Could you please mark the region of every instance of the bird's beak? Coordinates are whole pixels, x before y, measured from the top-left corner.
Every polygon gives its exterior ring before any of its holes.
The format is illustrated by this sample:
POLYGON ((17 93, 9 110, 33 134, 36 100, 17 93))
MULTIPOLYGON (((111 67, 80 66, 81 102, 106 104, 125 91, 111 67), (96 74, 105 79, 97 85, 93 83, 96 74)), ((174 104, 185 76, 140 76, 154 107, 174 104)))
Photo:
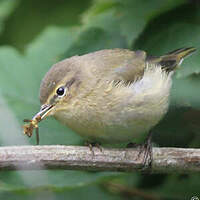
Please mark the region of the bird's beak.
POLYGON ((32 133, 35 128, 36 130, 36 134, 37 144, 39 144, 39 134, 38 123, 43 119, 49 115, 52 110, 54 106, 55 105, 50 105, 44 104, 46 105, 42 105, 40 111, 31 119, 33 120, 25 119, 24 118, 24 122, 29 122, 29 124, 25 124, 23 127, 24 131, 24 135, 25 134, 30 137, 32 136, 32 133))
POLYGON ((40 121, 44 118, 48 116, 49 115, 51 111, 54 106, 52 105, 45 104, 41 106, 40 111, 31 119, 34 120, 40 118, 40 121))

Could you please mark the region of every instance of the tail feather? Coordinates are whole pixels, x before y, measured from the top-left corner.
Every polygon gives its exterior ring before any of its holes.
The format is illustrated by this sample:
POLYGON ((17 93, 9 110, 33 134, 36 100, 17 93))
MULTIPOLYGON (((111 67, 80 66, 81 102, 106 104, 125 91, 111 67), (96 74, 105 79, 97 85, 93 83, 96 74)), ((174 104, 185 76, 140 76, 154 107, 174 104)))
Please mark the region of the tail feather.
POLYGON ((162 69, 169 72, 174 70, 182 63, 183 59, 190 55, 197 50, 195 49, 197 48, 190 47, 188 48, 181 48, 168 53, 165 55, 158 57, 150 57, 147 60, 155 64, 162 66, 162 69))
POLYGON ((169 55, 176 56, 180 59, 180 60, 190 55, 196 51, 196 48, 192 47, 187 47, 189 48, 181 48, 170 52, 165 56, 171 56, 169 55))
POLYGON ((190 55, 197 50, 195 49, 197 48, 190 47, 188 48, 181 48, 174 51, 170 52, 169 53, 165 55, 160 57, 161 59, 161 61, 159 63, 162 67, 164 70, 169 71, 173 71, 178 66, 182 63, 183 59, 190 55))

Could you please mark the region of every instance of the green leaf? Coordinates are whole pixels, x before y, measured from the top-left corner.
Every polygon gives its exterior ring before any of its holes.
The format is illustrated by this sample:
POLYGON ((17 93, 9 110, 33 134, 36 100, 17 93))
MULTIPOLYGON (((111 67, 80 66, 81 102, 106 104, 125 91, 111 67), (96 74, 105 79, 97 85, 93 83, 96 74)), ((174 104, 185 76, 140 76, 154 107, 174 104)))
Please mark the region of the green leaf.
POLYGON ((99 50, 104 49, 116 48, 120 47, 123 48, 127 47, 127 45, 124 39, 125 38, 118 34, 111 34, 100 28, 92 27, 91 28, 80 30, 80 33, 77 40, 74 41, 74 42, 64 55, 66 56, 64 57, 69 57, 75 55, 80 55, 99 50), (112 41, 111 39, 112 37, 112 41))
POLYGON ((4 30, 5 22, 5 21, 10 15, 16 7, 18 3, 18 0, 0 0, 0 33, 4 30))
POLYGON ((129 48, 134 40, 135 40, 144 29, 148 21, 159 14, 175 7, 183 3, 183 0, 177 1, 167 0, 164 4, 160 3, 156 0, 152 6, 152 3, 145 1, 145 3, 137 0, 133 1, 132 0, 124 1, 119 0, 117 1, 109 0, 111 1, 102 1, 96 0, 93 4, 83 15, 83 25, 80 29, 78 39, 65 54, 65 58, 66 57, 78 54, 83 54, 102 49, 115 48, 129 48))
POLYGON ((200 17, 200 7, 193 5, 185 5, 187 6, 182 6, 178 9, 173 10, 173 11, 161 16, 150 24, 143 34, 140 36, 139 40, 135 44, 134 48, 138 49, 142 49, 146 50, 149 54, 154 55, 161 55, 173 50, 183 47, 197 47, 197 52, 196 52, 182 63, 181 68, 177 72, 177 77, 182 78, 194 73, 200 73, 200 50, 199 52, 200 44, 200 23, 199 25, 200 17), (180 13, 184 13, 184 15, 180 15, 180 13))
MULTIPOLYGON (((25 46, 29 43, 36 37, 46 28, 49 26, 58 26, 63 27, 67 26, 80 25, 80 17, 81 13, 87 9, 90 4, 91 0, 83 0, 85 1, 79 0, 70 1, 60 0, 59 2, 52 0, 42 0, 44 1, 37 0, 33 0, 25 1, 21 0, 16 8, 14 13, 11 13, 5 25, 5 29, 1 38, 1 44, 5 44, 12 45, 24 51, 25 46)), ((16 0, 4 0, 4 2, 11 3, 16 0)), ((6 9, 2 7, 1 11, 6 9)))
POLYGON ((193 198, 191 197, 195 196, 199 197, 199 186, 200 188, 199 179, 200 178, 199 174, 188 174, 183 175, 179 174, 180 175, 170 175, 166 180, 164 184, 160 185, 152 191, 155 192, 157 192, 163 197, 171 199, 183 200, 187 200, 193 198))
POLYGON ((184 3, 184 0, 176 0, 178 1, 170 0, 161 1, 157 0, 150 1, 130 0, 125 0, 127 1, 122 0, 112 1, 114 0, 106 1, 101 1, 97 0, 89 10, 84 14, 83 19, 84 25, 88 27, 92 27, 93 26, 102 28, 108 32, 117 34, 124 36, 129 48, 142 32, 146 26, 149 21, 163 13, 184 3))
POLYGON ((105 178, 109 179, 114 177, 117 176, 124 176, 123 173, 105 172, 100 173, 96 172, 77 171, 69 170, 43 170, 39 171, 18 171, 2 172, 0 175, 1 180, 0 185, 0 192, 7 191, 20 190, 24 190, 27 188, 38 188, 47 187, 57 189, 70 189, 78 187, 86 186, 92 183, 97 183, 101 181, 101 180, 105 178))
POLYGON ((200 147, 200 143, 196 141, 199 137, 199 133, 200 129, 199 122, 193 119, 198 119, 200 116, 199 109, 200 111, 200 97, 199 93, 200 77, 199 75, 192 75, 181 79, 174 77, 173 82, 173 86, 171 91, 171 95, 170 108, 167 114, 161 122, 155 127, 153 132, 155 132, 154 137, 154 141, 161 146, 182 147, 196 147, 196 148, 200 147))
POLYGON ((3 199, 28 200, 26 199, 31 200, 39 199, 50 200, 48 199, 55 200, 57 199, 62 200, 67 200, 65 199, 75 200, 84 198, 85 199, 99 199, 114 200, 118 200, 122 199, 120 196, 114 195, 107 193, 101 188, 97 186, 93 185, 89 185, 89 186, 73 188, 74 189, 69 189, 65 188, 64 190, 62 189, 57 189, 50 187, 32 189, 18 190, 13 191, 12 193, 8 192, 4 192, 0 194, 0 198, 3 199))
POLYGON ((200 81, 200 75, 196 75, 195 74, 191 75, 181 79, 175 78, 173 79, 172 98, 172 104, 176 105, 177 106, 183 106, 193 108, 200 109, 200 95, 198 95, 199 91, 200 81))
POLYGON ((14 140, 16 145, 17 143, 18 145, 27 143, 27 138, 24 137, 21 133, 20 125, 19 124, 16 118, 15 114, 12 109, 8 106, 6 102, 0 92, 0 120, 1 124, 0 131, 0 141, 1 145, 12 145, 14 140))
POLYGON ((119 23, 122 34, 126 36, 129 45, 133 44, 133 43, 138 37, 142 32, 146 26, 148 22, 161 14, 178 6, 184 3, 186 1, 182 0, 175 1, 173 0, 166 0, 162 1, 158 0, 149 1, 131 0, 124 1, 122 0, 118 0, 121 4, 118 8, 116 12, 116 14, 120 16, 119 19, 119 23))

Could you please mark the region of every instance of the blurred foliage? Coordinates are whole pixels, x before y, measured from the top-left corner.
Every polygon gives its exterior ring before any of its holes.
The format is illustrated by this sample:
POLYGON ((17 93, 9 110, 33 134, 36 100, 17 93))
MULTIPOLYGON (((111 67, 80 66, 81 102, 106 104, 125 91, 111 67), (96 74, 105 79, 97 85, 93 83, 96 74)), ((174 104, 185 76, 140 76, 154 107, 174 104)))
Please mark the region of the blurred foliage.
MULTIPOLYGON (((26 0, 21 0, 18 4, 15 9, 6 20, 5 27, 0 38, 0 44, 5 45, 9 44, 14 46, 22 50, 24 49, 26 45, 33 39, 42 31, 47 27, 51 25, 63 26, 66 27, 66 26, 79 25, 81 20, 80 16, 82 12, 88 8, 91 3, 91 0, 87 0, 83 1, 79 0, 73 1, 60 0, 56 2, 52 0, 34 0, 36 1, 31 0, 25 1, 26 0)), ((13 0, 3 0, 13 4, 19 1, 13 0)), ((3 9, 6 10, 10 9, 8 6, 3 9)))
MULTIPOLYGON (((21 128, 23 119, 31 116, 39 110, 38 92, 40 81, 51 65, 62 59, 73 55, 86 53, 101 49, 116 48, 142 49, 153 55, 160 55, 177 48, 193 46, 200 50, 200 4, 196 1, 172 0, 154 0, 150 1, 144 0, 76 0, 72 1, 62 0, 57 1, 49 0, 0 0, 0 122, 0 145, 9 145, 35 144, 35 138, 28 139, 23 136, 21 128)), ((140 200, 145 199, 144 195, 153 195, 155 199, 170 200, 189 200, 193 196, 200 196, 200 174, 143 175, 136 173, 130 173, 67 171, 53 171, 44 170, 37 172, 0 172, 0 199, 73 199, 131 199, 140 200), (113 182, 117 185, 108 185, 113 182), (138 193, 133 193, 137 189, 138 193)), ((200 55, 199 50, 194 55, 186 59, 174 77, 171 99, 171 104, 168 114, 154 129, 154 142, 159 146, 194 147, 200 147, 200 94, 199 90, 200 84, 200 55)), ((62 144, 66 145, 83 144, 83 139, 53 119, 48 119, 40 124, 40 144, 62 144)))

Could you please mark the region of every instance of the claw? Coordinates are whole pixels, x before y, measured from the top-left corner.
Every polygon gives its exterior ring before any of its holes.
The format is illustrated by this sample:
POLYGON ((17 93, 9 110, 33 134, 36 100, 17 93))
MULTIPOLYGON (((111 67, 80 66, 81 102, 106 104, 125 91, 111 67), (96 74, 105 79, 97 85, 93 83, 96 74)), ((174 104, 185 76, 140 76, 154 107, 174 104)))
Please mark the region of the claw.
POLYGON ((102 153, 103 151, 103 150, 99 143, 94 142, 92 143, 91 143, 87 141, 86 141, 85 145, 88 146, 92 154, 93 157, 94 155, 93 147, 97 147, 102 153))

